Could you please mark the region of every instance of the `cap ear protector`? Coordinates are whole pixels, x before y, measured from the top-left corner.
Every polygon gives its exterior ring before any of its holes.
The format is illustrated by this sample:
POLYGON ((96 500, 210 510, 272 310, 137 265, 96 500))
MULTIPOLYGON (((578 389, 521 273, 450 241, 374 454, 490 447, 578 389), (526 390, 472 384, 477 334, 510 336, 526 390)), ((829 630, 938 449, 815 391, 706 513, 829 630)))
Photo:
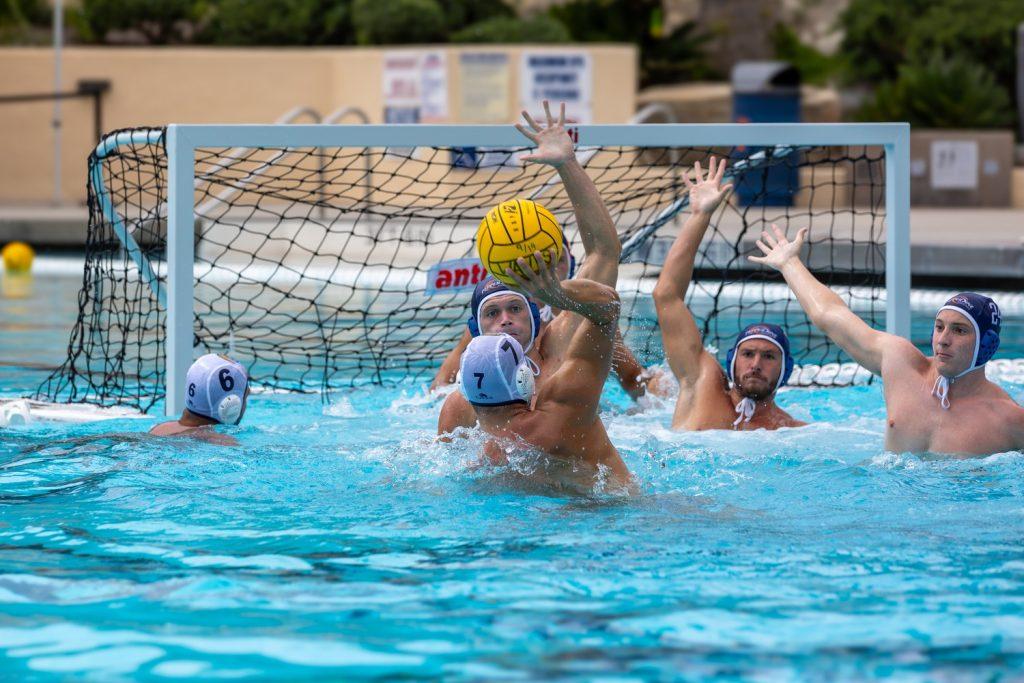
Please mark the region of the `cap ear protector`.
POLYGON ((529 363, 522 363, 516 368, 515 380, 516 388, 520 396, 524 397, 528 401, 532 398, 535 391, 535 379, 533 371, 529 363))
POLYGON ((215 412, 214 419, 223 424, 232 425, 236 425, 241 417, 244 404, 243 399, 236 394, 231 394, 226 396, 219 402, 215 408, 215 412))
POLYGON ((992 359, 999 347, 1000 343, 1000 335, 992 329, 988 329, 982 336, 979 345, 978 355, 976 365, 983 365, 992 359))

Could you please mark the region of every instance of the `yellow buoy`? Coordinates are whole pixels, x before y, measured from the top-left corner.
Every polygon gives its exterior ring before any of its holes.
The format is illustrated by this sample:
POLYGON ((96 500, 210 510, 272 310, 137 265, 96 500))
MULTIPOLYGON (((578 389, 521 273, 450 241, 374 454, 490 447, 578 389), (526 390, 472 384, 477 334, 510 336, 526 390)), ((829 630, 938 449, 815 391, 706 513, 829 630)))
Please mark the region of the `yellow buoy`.
POLYGON ((6 272, 13 273, 26 273, 30 271, 32 266, 33 260, 35 255, 33 250, 27 243, 15 241, 6 245, 0 253, 4 266, 6 272))

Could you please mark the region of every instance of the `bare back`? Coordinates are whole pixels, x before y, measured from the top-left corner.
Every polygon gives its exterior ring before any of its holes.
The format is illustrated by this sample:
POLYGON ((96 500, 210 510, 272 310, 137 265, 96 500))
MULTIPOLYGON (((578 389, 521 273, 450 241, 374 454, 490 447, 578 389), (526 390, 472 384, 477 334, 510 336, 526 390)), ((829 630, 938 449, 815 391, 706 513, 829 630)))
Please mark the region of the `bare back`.
MULTIPOLYGON (((620 308, 618 295, 612 287, 586 279, 559 284, 550 271, 539 272, 522 284, 543 300, 566 310, 560 317, 570 319, 572 333, 565 348, 554 347, 548 360, 559 363, 534 392, 531 407, 520 401, 509 405, 481 406, 474 409, 482 430, 496 437, 521 440, 589 479, 592 485, 603 481, 616 487, 631 487, 632 480, 628 469, 610 440, 599 416, 600 396, 611 369, 615 334, 620 308)), ((499 450, 490 442, 485 451, 492 459, 499 450)))
POLYGON ((507 429, 494 430, 485 424, 485 430, 500 436, 516 435, 545 453, 570 463, 590 465, 595 476, 603 469, 607 471, 610 481, 618 485, 628 485, 630 473, 609 438, 599 414, 600 395, 611 366, 612 341, 606 332, 587 321, 576 332, 565 362, 538 391, 534 409, 518 411, 508 423, 507 429), (583 351, 587 358, 579 357, 583 351))
MULTIPOLYGON (((549 379, 555 375, 562 365, 565 352, 579 321, 570 321, 571 316, 566 313, 561 313, 549 323, 545 325, 528 355, 539 367, 540 373, 536 380, 536 384, 538 395, 542 392, 549 379)), ((458 428, 472 428, 477 424, 477 418, 474 409, 460 392, 456 391, 446 397, 439 415, 438 428, 438 435, 451 433, 458 428)))
POLYGON ((178 421, 170 421, 155 425, 148 433, 155 436, 172 437, 184 437, 219 445, 236 446, 239 442, 229 435, 219 433, 210 425, 203 425, 195 426, 182 424, 178 421))

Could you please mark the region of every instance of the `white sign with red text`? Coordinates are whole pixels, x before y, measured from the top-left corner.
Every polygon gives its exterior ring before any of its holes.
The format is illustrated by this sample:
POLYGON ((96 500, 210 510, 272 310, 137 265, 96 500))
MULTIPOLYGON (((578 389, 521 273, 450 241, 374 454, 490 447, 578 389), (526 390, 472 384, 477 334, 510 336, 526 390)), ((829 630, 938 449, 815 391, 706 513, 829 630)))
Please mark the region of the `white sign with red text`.
POLYGON ((478 258, 464 258, 444 261, 431 266, 427 273, 426 296, 463 291, 470 291, 488 274, 478 258))

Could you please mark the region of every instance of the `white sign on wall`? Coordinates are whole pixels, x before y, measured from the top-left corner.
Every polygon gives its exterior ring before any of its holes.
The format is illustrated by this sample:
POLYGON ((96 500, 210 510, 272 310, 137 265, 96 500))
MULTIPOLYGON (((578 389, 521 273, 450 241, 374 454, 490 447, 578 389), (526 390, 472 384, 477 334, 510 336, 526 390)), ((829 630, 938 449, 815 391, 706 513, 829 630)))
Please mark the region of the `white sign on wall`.
POLYGON ((384 105, 384 122, 389 123, 435 123, 447 121, 448 111, 447 61, 443 51, 396 50, 385 53, 382 86, 384 105))
POLYGON ((974 141, 963 141, 937 140, 931 143, 931 188, 936 189, 966 189, 973 190, 978 188, 978 144, 974 141))
POLYGON ((382 86, 384 105, 384 123, 420 123, 420 53, 411 51, 393 51, 385 53, 382 86))
POLYGON ((592 117, 592 72, 590 55, 584 52, 568 51, 524 51, 521 56, 520 73, 520 107, 527 110, 540 124, 544 122, 544 113, 542 102, 546 99, 550 102, 553 115, 557 117, 559 104, 565 102, 567 122, 590 124, 592 117))
POLYGON ((447 122, 449 115, 448 104, 447 65, 446 54, 442 51, 430 51, 422 54, 420 68, 421 118, 424 123, 436 123, 447 122))

